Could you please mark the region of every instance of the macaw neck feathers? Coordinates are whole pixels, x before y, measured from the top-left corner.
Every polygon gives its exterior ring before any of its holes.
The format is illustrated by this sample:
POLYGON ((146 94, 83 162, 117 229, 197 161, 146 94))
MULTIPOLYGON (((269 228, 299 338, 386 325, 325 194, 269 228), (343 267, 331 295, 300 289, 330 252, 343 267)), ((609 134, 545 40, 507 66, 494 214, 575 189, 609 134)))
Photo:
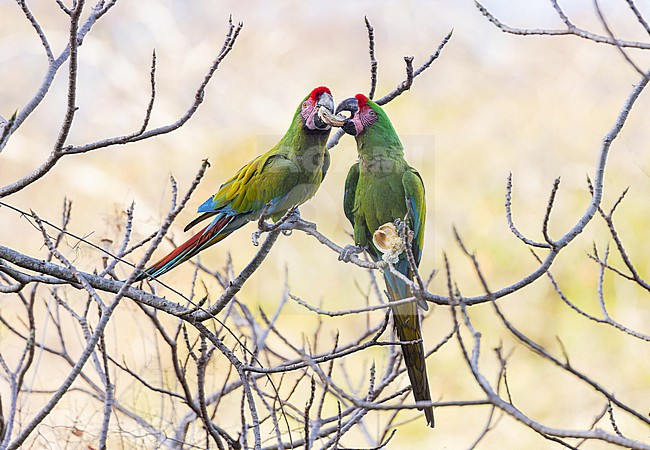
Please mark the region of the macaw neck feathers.
POLYGON ((377 114, 377 120, 365 129, 365 131, 356 137, 358 152, 361 158, 384 156, 388 157, 393 156, 403 157, 404 152, 404 148, 390 120, 381 107, 369 100, 368 103, 377 114))
POLYGON ((275 147, 276 150, 287 153, 291 153, 299 156, 316 150, 321 153, 324 153, 330 130, 310 130, 304 126, 304 122, 300 114, 299 109, 294 116, 290 127, 275 147))

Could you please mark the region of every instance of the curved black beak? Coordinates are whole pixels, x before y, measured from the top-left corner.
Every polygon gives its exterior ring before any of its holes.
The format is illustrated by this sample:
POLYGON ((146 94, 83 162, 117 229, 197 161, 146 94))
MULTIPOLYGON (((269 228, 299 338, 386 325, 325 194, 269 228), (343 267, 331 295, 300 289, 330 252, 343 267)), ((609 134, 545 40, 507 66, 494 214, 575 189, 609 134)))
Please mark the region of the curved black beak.
POLYGON ((353 97, 344 100, 340 102, 336 109, 335 114, 339 114, 342 111, 348 111, 351 113, 350 118, 352 118, 357 113, 359 109, 358 104, 358 100, 353 97))
POLYGON ((339 115, 338 114, 343 111, 347 111, 350 112, 350 117, 346 119, 346 120, 342 128, 346 133, 355 136, 356 134, 356 129, 355 125, 352 121, 355 115, 359 110, 358 104, 358 100, 353 97, 344 100, 340 102, 336 109, 335 114, 339 115))
MULTIPOLYGON (((323 108, 327 109, 331 113, 333 113, 334 107, 334 100, 332 95, 327 92, 323 92, 320 97, 316 104, 316 108, 323 108)), ((314 117, 314 125, 319 129, 325 129, 329 128, 329 125, 322 121, 317 113, 314 117)))

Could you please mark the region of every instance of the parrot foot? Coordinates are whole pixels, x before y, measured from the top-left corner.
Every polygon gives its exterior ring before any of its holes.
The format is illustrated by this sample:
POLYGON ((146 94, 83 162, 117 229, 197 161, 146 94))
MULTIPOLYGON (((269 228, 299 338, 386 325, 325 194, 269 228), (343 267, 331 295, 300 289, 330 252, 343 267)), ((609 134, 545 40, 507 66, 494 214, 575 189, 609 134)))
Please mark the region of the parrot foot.
POLYGON ((259 238, 263 233, 263 231, 262 230, 258 230, 254 232, 253 232, 251 236, 251 239, 254 246, 259 246, 259 238))
POLYGON ((338 260, 345 262, 350 262, 351 258, 363 252, 364 250, 363 248, 357 245, 346 245, 341 251, 340 256, 339 254, 338 260))
POLYGON ((290 235, 294 228, 305 228, 316 229, 316 223, 306 221, 301 217, 299 209, 296 207, 292 207, 276 224, 280 230, 281 229, 284 235, 290 235))
POLYGON ((284 236, 289 236, 298 224, 305 225, 310 228, 315 228, 316 224, 304 221, 300 216, 300 212, 297 206, 294 206, 287 211, 282 217, 272 224, 264 221, 264 214, 261 215, 258 221, 258 230, 252 233, 252 242, 254 246, 258 246, 260 236, 264 233, 280 230, 284 236))
POLYGON ((278 221, 277 225, 286 224, 289 226, 294 225, 301 220, 300 211, 296 205, 288 210, 286 214, 278 221))
POLYGON ((272 231, 276 228, 275 224, 270 224, 264 221, 261 217, 258 223, 258 230, 257 230, 251 234, 251 239, 254 246, 259 246, 259 239, 262 234, 272 231))

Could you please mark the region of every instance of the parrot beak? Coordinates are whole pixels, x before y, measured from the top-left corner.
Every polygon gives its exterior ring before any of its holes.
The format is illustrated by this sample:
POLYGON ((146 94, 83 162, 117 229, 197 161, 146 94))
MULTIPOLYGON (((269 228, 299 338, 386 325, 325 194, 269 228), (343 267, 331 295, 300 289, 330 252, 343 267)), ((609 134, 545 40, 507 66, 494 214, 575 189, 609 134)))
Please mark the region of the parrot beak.
POLYGON ((314 125, 319 129, 326 129, 330 125, 322 120, 322 115, 328 113, 331 115, 334 109, 334 101, 332 95, 327 92, 323 92, 320 97, 316 104, 318 112, 314 117, 314 125))
POLYGON ((331 112, 335 111, 334 110, 334 100, 332 96, 332 95, 327 92, 323 92, 320 97, 316 105, 327 109, 331 112))
POLYGON ((347 111, 351 114, 344 122, 342 128, 346 133, 351 135, 356 136, 356 128, 354 123, 352 120, 357 112, 359 111, 358 102, 356 98, 352 97, 344 100, 337 106, 335 114, 338 115, 343 111, 347 111))
POLYGON ((335 114, 338 114, 343 111, 348 111, 351 113, 350 118, 352 118, 357 113, 359 109, 358 104, 358 100, 353 97, 344 100, 337 106, 335 114))

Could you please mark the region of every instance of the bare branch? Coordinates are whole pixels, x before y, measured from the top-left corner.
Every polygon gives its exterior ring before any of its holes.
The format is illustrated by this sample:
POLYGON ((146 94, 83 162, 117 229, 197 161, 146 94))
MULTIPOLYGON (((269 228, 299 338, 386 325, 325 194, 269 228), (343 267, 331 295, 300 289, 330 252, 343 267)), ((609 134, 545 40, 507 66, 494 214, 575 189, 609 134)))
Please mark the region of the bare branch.
POLYGON ((405 57, 407 77, 405 81, 399 84, 397 88, 388 94, 377 100, 376 101, 377 104, 382 105, 386 104, 410 88, 414 79, 431 66, 431 65, 439 56, 445 46, 451 38, 453 30, 446 35, 438 46, 435 52, 429 56, 429 57, 419 68, 412 72, 412 58, 409 62, 409 57, 405 57))
MULTIPOLYGON (((90 151, 115 145, 121 145, 136 142, 172 132, 183 126, 192 117, 204 100, 206 89, 214 74, 217 70, 220 64, 230 52, 233 48, 236 41, 243 26, 241 22, 236 25, 232 24, 232 19, 230 19, 228 32, 221 50, 210 66, 206 75, 195 93, 193 102, 185 113, 175 122, 146 131, 139 130, 131 134, 102 140, 87 144, 72 146, 68 146, 63 149, 66 154, 72 154, 85 153, 90 151)), ((150 99, 150 106, 153 102, 154 95, 152 90, 152 95, 150 99)))
POLYGON ((639 22, 649 35, 650 35, 650 26, 638 9, 635 4, 633 0, 626 0, 628 4, 628 5, 636 17, 639 22))
POLYGON ((560 183, 560 179, 559 177, 555 179, 548 203, 542 226, 542 233, 546 242, 552 247, 555 247, 555 243, 551 238, 548 232, 549 221, 554 204, 557 192, 559 188, 560 183))
MULTIPOLYGON (((475 5, 480 12, 492 23, 502 31, 506 33, 525 36, 534 35, 550 36, 573 35, 590 41, 612 45, 616 45, 616 42, 610 38, 587 31, 574 26, 563 12, 555 0, 551 0, 552 4, 567 26, 565 30, 549 29, 517 28, 508 26, 499 20, 480 3, 475 0, 475 5)), ((619 46, 642 49, 650 49, 650 44, 633 41, 618 41, 619 46)))
MULTIPOLYGON (((3 138, 0 142, 0 153, 4 149, 12 133, 18 129, 22 124, 40 104, 47 94, 60 67, 67 61, 70 56, 70 46, 68 45, 56 59, 49 64, 46 73, 40 86, 33 97, 23 108, 17 115, 13 125, 9 128, 7 133, 3 134, 3 138)), ((85 37, 99 19, 115 5, 116 0, 107 1, 103 0, 98 0, 98 4, 93 9, 84 23, 79 29, 77 36, 77 45, 81 45, 85 37)), ((43 170, 43 166, 54 165, 48 158, 43 164, 39 170, 43 170)), ((72 11, 64 7, 62 8, 68 15, 72 15, 72 11)), ((3 187, 0 191, 0 198, 6 195, 3 187)), ((61 8, 62 3, 58 2, 61 8)), ((38 168, 35 172, 39 172, 38 168)))
POLYGON ((367 29, 368 35, 369 46, 370 68, 370 76, 371 86, 369 90, 368 98, 373 99, 375 93, 377 82, 377 72, 378 64, 375 55, 375 50, 374 29, 371 24, 367 16, 364 16, 365 24, 367 29))
POLYGON ((594 5, 598 16, 602 24, 610 38, 613 42, 615 46, 627 62, 642 76, 648 79, 648 74, 641 70, 638 65, 634 62, 623 48, 619 40, 616 39, 607 22, 601 10, 598 0, 594 0, 594 5))
POLYGON ((525 244, 529 246, 541 248, 550 248, 550 244, 537 242, 527 238, 520 232, 514 223, 512 215, 512 173, 509 173, 507 181, 506 192, 506 200, 505 204, 506 212, 506 217, 508 225, 513 234, 525 244))
MULTIPOLYGON (((377 104, 384 105, 388 103, 410 88, 415 78, 427 69, 439 56, 443 48, 449 41, 453 33, 453 29, 441 42, 434 53, 430 55, 428 59, 417 69, 413 71, 412 62, 413 58, 408 56, 404 58, 406 65, 406 72, 407 76, 405 81, 401 82, 396 89, 377 100, 375 100, 377 104)), ((376 68, 376 64, 373 65, 374 57, 374 30, 366 17, 366 24, 369 35, 369 48, 371 60, 371 88, 369 98, 373 98, 375 93, 374 89, 376 85, 376 76, 372 75, 372 67, 376 68)), ((338 129, 330 138, 326 146, 328 150, 336 146, 345 133, 342 129, 338 129)))

